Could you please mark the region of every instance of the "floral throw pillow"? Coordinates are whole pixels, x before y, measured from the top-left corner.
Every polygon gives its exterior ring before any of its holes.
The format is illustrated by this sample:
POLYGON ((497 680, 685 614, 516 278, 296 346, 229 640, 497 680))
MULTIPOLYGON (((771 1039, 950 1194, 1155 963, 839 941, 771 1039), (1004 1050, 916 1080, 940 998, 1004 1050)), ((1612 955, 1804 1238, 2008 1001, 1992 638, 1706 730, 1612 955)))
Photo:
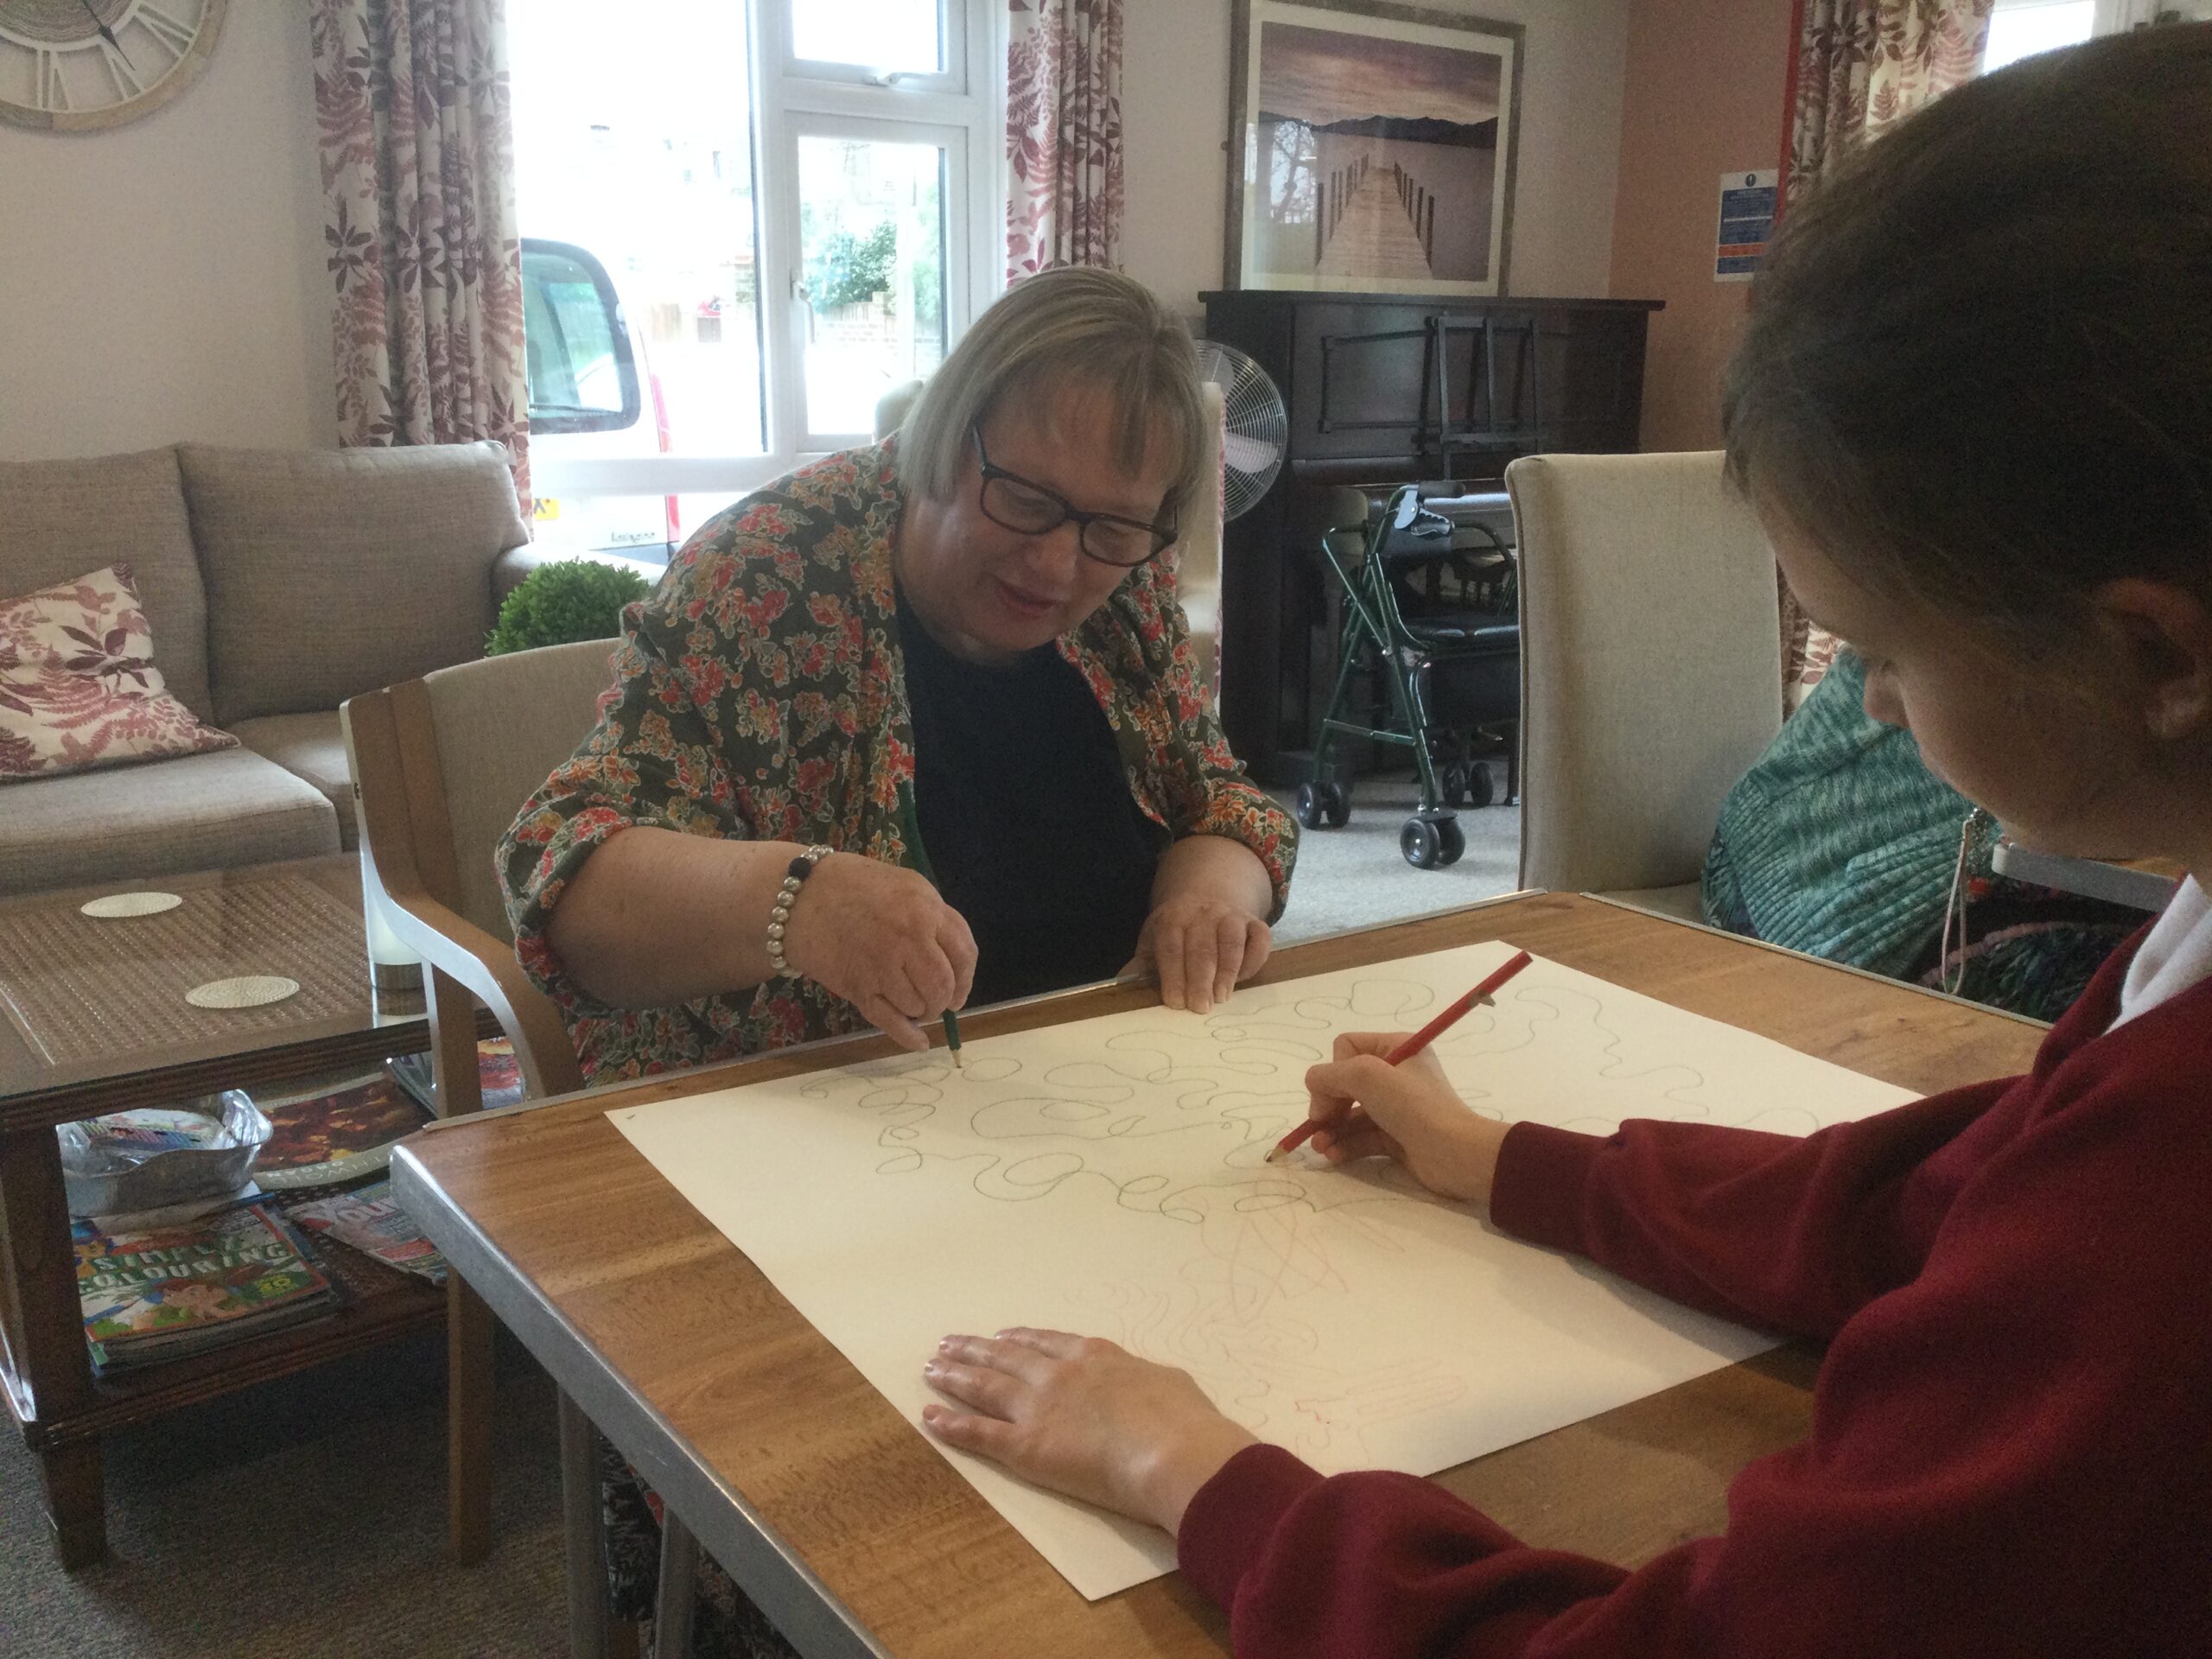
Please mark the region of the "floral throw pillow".
POLYGON ((0 784, 114 765, 238 747, 237 738, 204 725, 166 690, 161 672, 152 664, 153 644, 130 566, 120 563, 73 581, 0 603, 0 784))

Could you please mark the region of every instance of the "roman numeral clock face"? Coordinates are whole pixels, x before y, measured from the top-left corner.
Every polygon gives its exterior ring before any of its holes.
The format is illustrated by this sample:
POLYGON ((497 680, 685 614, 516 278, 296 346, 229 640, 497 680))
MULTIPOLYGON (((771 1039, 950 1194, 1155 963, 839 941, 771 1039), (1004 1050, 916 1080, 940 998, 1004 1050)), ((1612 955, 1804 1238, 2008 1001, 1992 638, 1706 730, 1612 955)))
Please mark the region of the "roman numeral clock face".
POLYGON ((205 67, 221 23, 226 0, 0 0, 0 122, 54 130, 88 130, 119 125, 162 106, 194 79, 205 67))

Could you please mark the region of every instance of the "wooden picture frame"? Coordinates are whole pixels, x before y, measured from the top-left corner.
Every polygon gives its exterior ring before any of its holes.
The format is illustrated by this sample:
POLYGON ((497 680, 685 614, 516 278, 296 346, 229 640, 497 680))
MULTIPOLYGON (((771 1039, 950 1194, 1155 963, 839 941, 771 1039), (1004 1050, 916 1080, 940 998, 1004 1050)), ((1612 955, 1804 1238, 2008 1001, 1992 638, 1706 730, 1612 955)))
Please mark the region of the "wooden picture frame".
POLYGON ((1234 0, 1224 287, 1494 297, 1506 292, 1524 52, 1522 26, 1376 0, 1234 0))

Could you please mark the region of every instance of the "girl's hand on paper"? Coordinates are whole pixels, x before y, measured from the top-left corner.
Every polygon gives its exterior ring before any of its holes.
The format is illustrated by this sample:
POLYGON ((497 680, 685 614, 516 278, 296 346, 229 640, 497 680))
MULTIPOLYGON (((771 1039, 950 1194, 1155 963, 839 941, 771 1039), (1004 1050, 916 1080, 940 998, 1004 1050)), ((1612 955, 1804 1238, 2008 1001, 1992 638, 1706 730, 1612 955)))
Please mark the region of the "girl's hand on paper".
POLYGON ((925 1367, 925 1379, 957 1405, 931 1404, 923 1410, 924 1426, 948 1445, 988 1458, 1025 1479, 1175 1532, 1190 1499, 1227 1460, 1256 1438, 1221 1414, 1186 1372, 1147 1362, 1104 1340, 1024 1327, 1001 1331, 995 1338, 949 1335, 925 1367))
POLYGON ((1383 1059, 1403 1039, 1402 1033, 1351 1033, 1337 1036, 1332 1061, 1310 1068, 1305 1079, 1310 1093, 1309 1117, 1323 1125, 1309 1144, 1337 1165, 1376 1155, 1394 1158, 1425 1186, 1441 1196, 1487 1207, 1498 1152, 1508 1126, 1472 1112, 1449 1084, 1433 1050, 1425 1050, 1395 1067, 1383 1059), (1355 1105, 1363 1116, 1351 1118, 1355 1105))
POLYGON ((823 859, 801 887, 785 937, 785 957, 798 971, 849 1002, 903 1047, 918 1052, 930 1045, 919 1025, 963 1006, 971 988, 978 952, 967 923, 926 879, 914 871, 855 854, 835 853, 823 859))

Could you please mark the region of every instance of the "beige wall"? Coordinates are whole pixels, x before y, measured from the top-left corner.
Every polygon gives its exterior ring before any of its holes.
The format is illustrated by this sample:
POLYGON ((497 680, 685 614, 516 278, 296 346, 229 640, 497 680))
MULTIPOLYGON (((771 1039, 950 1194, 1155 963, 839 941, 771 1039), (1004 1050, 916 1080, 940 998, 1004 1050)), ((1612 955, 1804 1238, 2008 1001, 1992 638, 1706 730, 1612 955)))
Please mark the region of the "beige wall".
MULTIPOLYGON (((328 278, 323 268, 312 88, 303 7, 271 3, 233 5, 207 76, 167 108, 113 132, 54 137, 0 126, 0 460, 93 454, 189 439, 296 447, 335 442, 328 369, 328 278)), ((1630 0, 1426 0, 1430 6, 1526 24, 1520 168, 1509 284, 1518 294, 1603 295, 1618 267, 1611 251, 1630 0)), ((1124 265, 1193 315, 1198 291, 1220 285, 1230 0, 1128 0, 1124 87, 1128 195, 1124 265)))
MULTIPOLYGON (((1600 296, 1608 293, 1630 0, 1422 0, 1427 8, 1524 23, 1523 99, 1508 289, 1525 296, 1600 296)), ((1178 308, 1196 315, 1198 292, 1221 287, 1231 0, 1128 0, 1122 101, 1127 198, 1122 263, 1178 308)))
POLYGON ((174 102, 136 123, 106 132, 53 136, 0 125, 0 461, 92 454, 189 439, 292 447, 335 443, 329 362, 329 280, 321 265, 320 189, 306 6, 274 0, 232 5, 207 73, 174 102))
POLYGON ((1750 284, 1715 283, 1713 274, 1719 175, 1725 171, 1775 168, 1781 151, 1791 0, 1634 0, 1630 19, 1617 205, 1612 228, 1611 292, 1618 297, 1663 298, 1668 307, 1651 320, 1642 436, 1647 450, 1694 449, 1718 447, 1719 380, 1743 318, 1750 284))

